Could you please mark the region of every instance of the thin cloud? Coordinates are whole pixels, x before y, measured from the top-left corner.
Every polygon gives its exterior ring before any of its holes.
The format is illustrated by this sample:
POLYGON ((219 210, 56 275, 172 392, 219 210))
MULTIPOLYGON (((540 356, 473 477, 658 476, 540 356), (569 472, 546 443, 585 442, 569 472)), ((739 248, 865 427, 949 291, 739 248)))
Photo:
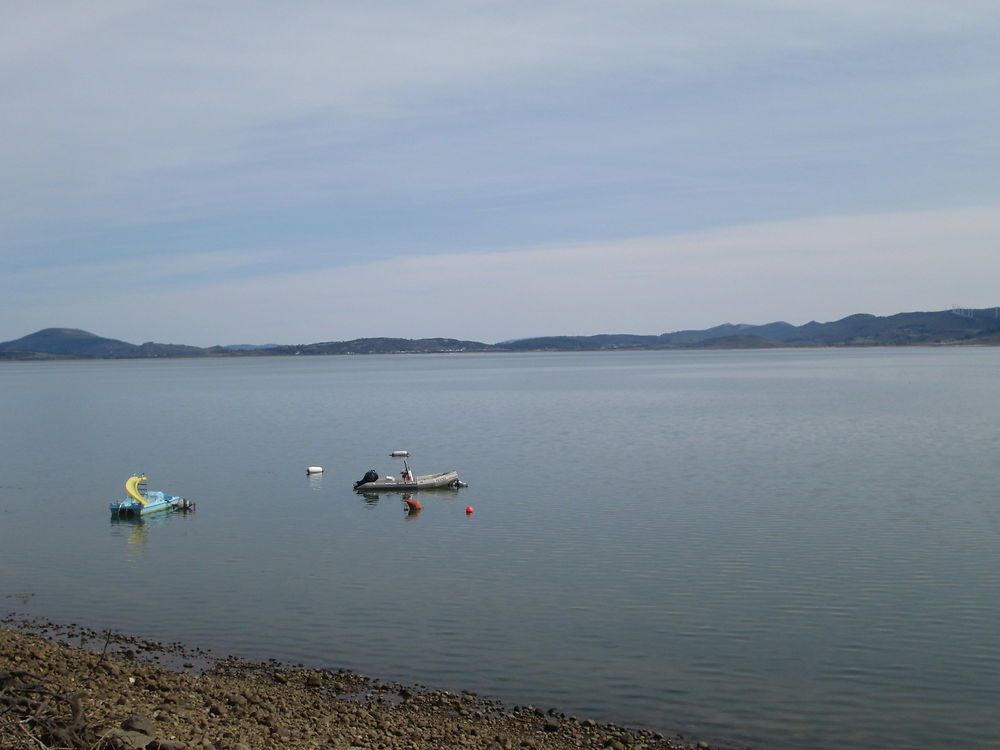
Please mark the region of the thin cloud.
POLYGON ((129 340, 164 340, 202 345, 240 341, 303 343, 386 335, 412 338, 440 336, 491 342, 526 336, 617 332, 649 334, 729 322, 760 324, 783 319, 799 325, 808 319, 788 317, 789 308, 808 310, 812 319, 833 320, 858 312, 885 314, 917 309, 944 309, 956 303, 974 308, 996 305, 994 280, 1000 277, 1000 257, 995 251, 995 238, 1000 232, 999 204, 958 210, 806 219, 660 237, 461 255, 431 255, 309 272, 215 282, 209 274, 198 285, 160 291, 155 285, 121 289, 113 300, 91 299, 82 307, 64 304, 62 295, 35 312, 49 320, 66 320, 74 310, 97 325, 95 332, 129 340), (117 314, 122 305, 134 312, 126 322, 117 314), (845 288, 845 295, 827 295, 830 286, 845 288), (975 266, 977 279, 970 284, 968 268, 975 266))
MULTIPOLYGON (((524 330, 563 329, 579 297, 602 298, 589 279, 586 247, 630 247, 629 266, 609 265, 601 273, 644 289, 645 279, 662 273, 627 237, 665 237, 683 255, 676 237, 735 226, 745 248, 750 224, 780 233, 792 220, 867 214, 909 216, 997 202, 999 99, 981 95, 1000 86, 1000 9, 988 2, 746 2, 530 3, 312 4, 121 2, 54 3, 12 7, 0 32, 0 90, 8 115, 0 124, 0 262, 46 289, 58 288, 61 269, 152 267, 171 258, 249 257, 209 273, 166 273, 157 280, 197 295, 206 278, 237 288, 259 274, 280 286, 301 273, 340 278, 367 261, 387 261, 386 280, 407 263, 438 255, 475 282, 470 262, 503 273, 495 248, 576 248, 577 260, 557 272, 535 255, 524 256, 559 278, 566 295, 524 279, 536 296, 491 299, 491 309, 519 302, 508 318, 524 330)), ((762 242, 744 261, 775 277, 768 288, 787 294, 783 316, 810 315, 815 302, 784 281, 799 262, 762 242)), ((265 337, 282 341, 326 310, 323 289, 307 276, 301 296, 281 316, 288 328, 265 337)), ((853 307, 866 280, 832 275, 829 310, 853 307)), ((658 305, 646 291, 614 299, 638 313, 656 315, 658 305)), ((337 312, 338 326, 370 330, 360 307, 337 312)), ((6 297, 5 320, 17 321, 30 284, 6 297)), ((424 332, 448 316, 449 304, 428 299, 424 332)), ((715 268, 716 276, 743 273, 741 255, 715 268)), ((94 297, 119 293, 95 272, 94 297)), ((754 313, 755 289, 730 290, 754 313)), ((223 303, 213 312, 205 303, 200 316, 229 315, 223 303)), ((948 296, 978 296, 969 283, 948 296)))

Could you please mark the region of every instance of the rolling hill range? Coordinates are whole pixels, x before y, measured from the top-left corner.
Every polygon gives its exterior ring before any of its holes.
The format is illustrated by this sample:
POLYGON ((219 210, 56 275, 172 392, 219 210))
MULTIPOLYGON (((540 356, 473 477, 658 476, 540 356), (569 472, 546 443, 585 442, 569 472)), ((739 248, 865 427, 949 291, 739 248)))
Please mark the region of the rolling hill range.
POLYGON ((252 356, 403 353, 427 353, 469 351, 491 351, 496 348, 484 343, 441 338, 415 340, 396 338, 369 338, 350 341, 291 345, 255 346, 251 345, 217 346, 206 348, 184 345, 149 342, 138 345, 115 339, 105 338, 83 330, 67 328, 47 328, 13 341, 0 342, 0 360, 55 359, 119 359, 224 356, 252 356))
POLYGON ((137 345, 72 328, 47 328, 12 341, 0 342, 0 360, 105 359, 223 356, 231 357, 354 354, 547 351, 809 347, 840 347, 928 345, 1000 345, 1000 308, 901 313, 883 317, 859 313, 830 323, 809 322, 798 327, 782 321, 764 325, 726 324, 703 330, 685 330, 657 335, 614 334, 538 337, 491 344, 445 338, 411 339, 381 337, 297 345, 254 346, 248 345, 201 347, 150 342, 137 345))
POLYGON ((929 312, 911 312, 882 317, 865 314, 856 314, 834 322, 820 323, 813 321, 799 327, 779 321, 764 325, 726 324, 703 330, 685 330, 653 336, 621 335, 601 335, 582 337, 546 337, 525 339, 503 343, 503 348, 517 350, 561 350, 679 348, 750 348, 816 346, 888 346, 944 344, 1000 344, 1000 308, 988 308, 929 312))

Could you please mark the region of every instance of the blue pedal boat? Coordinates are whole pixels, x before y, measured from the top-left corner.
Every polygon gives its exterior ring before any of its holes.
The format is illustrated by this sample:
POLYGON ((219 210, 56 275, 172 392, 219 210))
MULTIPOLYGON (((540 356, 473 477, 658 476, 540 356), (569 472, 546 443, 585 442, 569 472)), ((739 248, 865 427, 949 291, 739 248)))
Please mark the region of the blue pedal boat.
POLYGON ((133 517, 174 510, 193 510, 195 504, 182 497, 175 496, 159 491, 148 491, 144 483, 147 479, 145 475, 135 474, 126 479, 125 488, 128 497, 122 500, 110 503, 110 512, 113 517, 133 517))

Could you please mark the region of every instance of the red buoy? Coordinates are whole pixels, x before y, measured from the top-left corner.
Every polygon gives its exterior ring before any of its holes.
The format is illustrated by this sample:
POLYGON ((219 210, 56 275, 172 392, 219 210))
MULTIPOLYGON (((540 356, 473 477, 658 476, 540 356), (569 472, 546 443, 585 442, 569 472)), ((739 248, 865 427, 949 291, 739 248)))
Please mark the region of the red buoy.
POLYGON ((474 511, 473 507, 471 506, 467 506, 465 510, 466 515, 472 515, 474 511))

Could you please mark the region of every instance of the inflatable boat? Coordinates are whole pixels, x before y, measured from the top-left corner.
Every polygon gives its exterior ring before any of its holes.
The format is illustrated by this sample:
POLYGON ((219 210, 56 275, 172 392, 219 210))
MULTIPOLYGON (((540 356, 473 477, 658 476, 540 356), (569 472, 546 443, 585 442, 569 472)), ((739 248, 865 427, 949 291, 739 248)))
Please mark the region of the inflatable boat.
POLYGON ((439 488, 459 488, 469 486, 461 480, 455 470, 426 475, 414 475, 410 469, 406 460, 409 455, 408 451, 393 451, 390 455, 397 458, 401 458, 403 462, 403 468, 398 477, 394 476, 381 477, 371 468, 362 479, 355 482, 353 486, 355 490, 360 492, 383 491, 406 491, 423 490, 439 488))

